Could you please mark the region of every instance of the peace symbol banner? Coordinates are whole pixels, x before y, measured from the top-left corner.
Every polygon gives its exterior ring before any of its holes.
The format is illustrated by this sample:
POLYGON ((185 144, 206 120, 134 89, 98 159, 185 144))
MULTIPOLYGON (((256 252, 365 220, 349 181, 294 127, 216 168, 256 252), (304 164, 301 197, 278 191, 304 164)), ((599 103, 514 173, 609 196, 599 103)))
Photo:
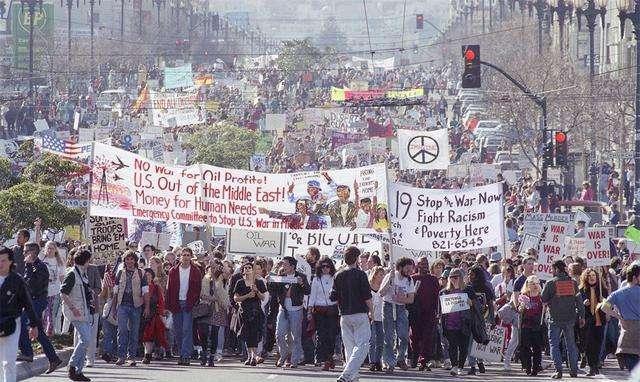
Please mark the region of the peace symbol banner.
POLYGON ((397 131, 399 148, 400 166, 401 170, 411 169, 424 170, 447 169, 450 163, 449 156, 449 145, 447 129, 442 129, 430 131, 423 131, 399 129, 397 131))

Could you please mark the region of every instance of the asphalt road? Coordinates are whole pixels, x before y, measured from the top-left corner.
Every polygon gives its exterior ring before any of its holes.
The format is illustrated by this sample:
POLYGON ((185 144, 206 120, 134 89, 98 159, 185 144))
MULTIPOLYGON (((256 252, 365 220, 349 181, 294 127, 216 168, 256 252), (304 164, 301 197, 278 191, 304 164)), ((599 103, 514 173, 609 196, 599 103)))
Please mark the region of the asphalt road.
MULTIPOLYGON (((284 369, 275 367, 273 360, 267 360, 265 364, 254 367, 245 366, 236 359, 227 359, 217 364, 215 368, 205 368, 198 365, 184 366, 177 366, 175 362, 165 361, 155 361, 148 365, 143 365, 139 362, 137 367, 116 366, 106 364, 100 361, 94 367, 84 369, 85 375, 96 382, 105 381, 144 381, 173 382, 177 381, 188 382, 212 381, 233 382, 268 382, 335 381, 340 372, 323 372, 318 368, 311 366, 303 366, 296 369, 284 369)), ((419 372, 415 370, 404 371, 397 371, 392 375, 386 375, 382 373, 371 373, 362 369, 360 381, 380 382, 385 381, 441 381, 446 380, 469 381, 490 381, 494 382, 505 381, 530 381, 535 380, 550 381, 551 368, 537 377, 527 377, 524 373, 513 371, 507 374, 499 370, 499 364, 487 367, 487 373, 474 376, 463 375, 456 377, 451 377, 446 370, 440 369, 429 372, 419 372)), ((624 381, 628 379, 628 374, 619 370, 614 361, 608 360, 602 375, 594 377, 586 377, 583 371, 578 378, 570 378, 566 375, 565 380, 573 382, 602 381, 624 381)), ((52 374, 26 379, 31 382, 47 382, 68 381, 65 368, 57 371, 52 374)))

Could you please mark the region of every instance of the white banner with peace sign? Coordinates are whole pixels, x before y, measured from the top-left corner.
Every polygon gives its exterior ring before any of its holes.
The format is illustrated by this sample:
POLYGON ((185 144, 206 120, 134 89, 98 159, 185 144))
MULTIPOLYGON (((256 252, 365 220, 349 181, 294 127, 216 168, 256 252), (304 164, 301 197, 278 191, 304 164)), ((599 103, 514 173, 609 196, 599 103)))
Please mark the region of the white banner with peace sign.
POLYGON ((449 153, 449 142, 447 129, 442 129, 430 131, 409 130, 399 129, 397 131, 399 147, 400 168, 403 170, 410 169, 426 170, 441 169, 446 170, 450 164, 449 153))

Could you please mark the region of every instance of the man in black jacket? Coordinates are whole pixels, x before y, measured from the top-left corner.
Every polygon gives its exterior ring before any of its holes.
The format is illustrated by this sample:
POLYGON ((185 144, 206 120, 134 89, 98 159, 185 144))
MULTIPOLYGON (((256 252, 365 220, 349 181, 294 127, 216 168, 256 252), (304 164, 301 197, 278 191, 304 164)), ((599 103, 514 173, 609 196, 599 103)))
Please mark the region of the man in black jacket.
POLYGON ((3 380, 8 381, 16 381, 16 358, 20 333, 20 316, 24 310, 30 321, 29 337, 34 340, 38 335, 38 328, 41 324, 33 309, 31 298, 23 280, 20 275, 13 271, 14 263, 13 253, 9 248, 0 247, 0 308, 0 329, 3 333, 3 337, 0 337, 0 375, 4 376, 3 380))
POLYGON ((276 340, 279 350, 280 358, 275 365, 295 368, 304 358, 301 339, 302 333, 303 305, 305 295, 309 295, 311 290, 310 285, 305 274, 296 271, 297 260, 290 256, 285 256, 282 261, 282 267, 281 278, 276 277, 272 278, 273 281, 269 283, 270 290, 277 298, 279 309, 277 313, 276 326, 276 340), (287 335, 291 336, 292 344, 289 346, 287 339, 287 335))
MULTIPOLYGON (((41 317, 47 306, 47 301, 49 277, 48 267, 37 257, 40 251, 39 245, 30 241, 24 245, 25 265, 24 280, 32 300, 33 308, 37 317, 41 317)), ((50 366, 46 373, 48 374, 54 371, 60 366, 62 362, 57 356, 54 348, 42 327, 41 320, 37 319, 37 323, 38 335, 37 339, 49 361, 50 366)), ((29 319, 26 313, 23 313, 21 319, 23 329, 21 330, 19 346, 21 354, 18 358, 19 361, 33 362, 33 351, 26 328, 29 319)))

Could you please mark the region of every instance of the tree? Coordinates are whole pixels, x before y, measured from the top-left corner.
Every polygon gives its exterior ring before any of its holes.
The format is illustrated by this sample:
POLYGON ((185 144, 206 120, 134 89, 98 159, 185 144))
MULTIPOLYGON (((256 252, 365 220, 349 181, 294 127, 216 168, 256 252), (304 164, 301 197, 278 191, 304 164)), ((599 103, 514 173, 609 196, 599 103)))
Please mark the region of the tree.
POLYGON ((0 190, 3 190, 9 187, 12 183, 13 177, 11 170, 11 163, 9 159, 5 158, 0 158, 0 190))
POLYGON ((194 154, 192 162, 208 164, 220 167, 240 169, 248 169, 250 157, 254 154, 258 133, 225 122, 221 122, 205 128, 190 135, 188 139, 188 144, 193 150, 194 154))
POLYGON ((61 229, 65 226, 79 224, 82 219, 82 211, 69 208, 58 202, 55 197, 54 187, 30 182, 24 182, 0 192, 0 237, 9 237, 20 229, 32 227, 33 223, 37 218, 41 218, 43 227, 55 229, 61 229))
POLYGON ((82 172, 83 166, 50 153, 44 153, 39 159, 31 161, 25 168, 21 177, 26 181, 43 184, 45 185, 56 186, 62 183, 73 175, 82 172))
POLYGON ((315 66, 319 61, 321 57, 320 51, 312 45, 310 39, 306 39, 302 40, 292 40, 283 42, 283 47, 276 61, 279 69, 283 71, 288 75, 298 72, 309 70, 315 66))

